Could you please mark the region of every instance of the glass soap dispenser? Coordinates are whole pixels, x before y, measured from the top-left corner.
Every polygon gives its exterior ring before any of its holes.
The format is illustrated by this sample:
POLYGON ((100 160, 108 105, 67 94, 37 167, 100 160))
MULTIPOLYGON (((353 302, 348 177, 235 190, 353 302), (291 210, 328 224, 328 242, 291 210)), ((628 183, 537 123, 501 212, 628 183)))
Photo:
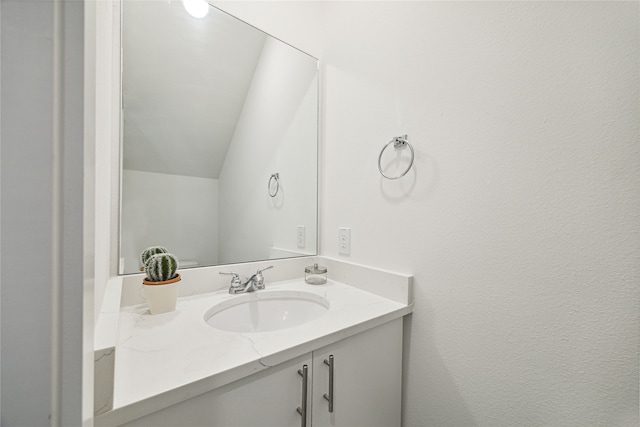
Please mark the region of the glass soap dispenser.
POLYGON ((305 268, 305 282, 308 284, 317 285, 321 285, 327 283, 327 268, 323 266, 319 266, 316 262, 313 266, 309 266, 305 268))

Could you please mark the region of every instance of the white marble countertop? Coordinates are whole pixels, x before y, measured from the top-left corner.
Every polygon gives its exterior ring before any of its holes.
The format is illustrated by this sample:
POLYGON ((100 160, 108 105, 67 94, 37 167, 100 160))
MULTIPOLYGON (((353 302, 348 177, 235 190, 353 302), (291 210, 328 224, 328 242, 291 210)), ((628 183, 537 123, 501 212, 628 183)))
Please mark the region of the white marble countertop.
POLYGON ((266 289, 258 292, 297 290, 320 295, 329 301, 330 309, 319 318, 296 327, 268 332, 254 333, 225 332, 209 326, 204 319, 205 314, 213 305, 238 296, 228 294, 227 290, 179 298, 176 311, 159 315, 149 315, 146 304, 126 307, 120 311, 114 381, 114 410, 108 416, 109 422, 126 421, 211 390, 350 336, 403 316, 412 312, 412 305, 395 301, 361 289, 330 280, 324 285, 316 286, 305 284, 302 278, 267 284, 266 289))

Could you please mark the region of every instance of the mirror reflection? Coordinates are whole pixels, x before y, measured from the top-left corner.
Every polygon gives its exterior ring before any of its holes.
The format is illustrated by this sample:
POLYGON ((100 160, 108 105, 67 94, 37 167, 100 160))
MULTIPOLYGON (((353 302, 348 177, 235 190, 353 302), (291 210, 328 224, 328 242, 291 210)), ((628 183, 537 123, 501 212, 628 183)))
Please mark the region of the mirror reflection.
POLYGON ((152 245, 166 246, 181 261, 181 268, 264 260, 316 254, 317 218, 317 140, 318 68, 316 59, 205 3, 206 13, 186 9, 197 2, 169 1, 122 2, 122 139, 120 265, 120 274, 139 272, 139 252, 152 245))

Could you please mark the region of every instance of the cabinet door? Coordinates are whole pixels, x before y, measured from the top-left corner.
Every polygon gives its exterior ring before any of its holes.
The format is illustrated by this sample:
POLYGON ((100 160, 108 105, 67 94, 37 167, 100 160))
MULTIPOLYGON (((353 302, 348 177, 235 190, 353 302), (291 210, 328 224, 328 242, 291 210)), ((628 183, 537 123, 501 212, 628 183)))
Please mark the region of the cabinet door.
POLYGON ((400 426, 401 420, 402 345, 402 319, 398 319, 313 352, 313 404, 312 427, 334 426, 339 427, 387 427, 400 426), (330 369, 325 360, 330 363, 330 356, 333 356, 333 412, 329 412, 329 403, 325 395, 330 398, 330 369))
MULTIPOLYGON (((159 427, 201 427, 205 426, 226 427, 298 427, 302 425, 301 416, 296 409, 302 405, 302 378, 297 372, 306 364, 308 368, 308 398, 311 392, 311 375, 312 367, 311 354, 308 354, 222 387, 179 403, 125 424, 128 427, 140 426, 159 427)), ((309 401, 308 408, 312 408, 309 401)))

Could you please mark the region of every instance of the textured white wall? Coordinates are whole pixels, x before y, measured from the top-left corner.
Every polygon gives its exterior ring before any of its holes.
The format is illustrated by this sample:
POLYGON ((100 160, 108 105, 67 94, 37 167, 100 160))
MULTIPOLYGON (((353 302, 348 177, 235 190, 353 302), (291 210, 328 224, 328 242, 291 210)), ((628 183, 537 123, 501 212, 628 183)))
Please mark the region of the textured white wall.
POLYGON ((336 256, 336 227, 352 226, 352 260, 415 274, 416 311, 409 329, 404 420, 406 425, 455 425, 638 425, 638 257, 639 253, 638 28, 638 4, 570 3, 425 3, 397 5, 389 3, 331 5, 327 23, 334 31, 324 56, 326 68, 325 165, 333 172, 325 175, 322 234, 323 254, 336 256), (414 173, 399 182, 382 181, 374 165, 379 147, 393 135, 408 132, 419 154, 414 173))
POLYGON ((323 75, 322 134, 321 254, 337 257, 337 226, 352 227, 352 261, 415 274, 415 312, 407 325, 403 422, 404 426, 638 425, 638 284, 640 280, 640 190, 638 2, 218 2, 224 9, 321 58, 323 75), (407 132, 417 151, 416 166, 406 178, 392 182, 381 179, 376 164, 379 150, 391 137, 407 132))
POLYGON ((141 251, 152 245, 164 246, 181 261, 198 261, 200 265, 209 265, 218 263, 218 180, 214 179, 128 170, 123 170, 121 254, 125 259, 124 266, 125 274, 139 272, 139 256, 141 251), (181 220, 175 221, 176 216, 181 220))

